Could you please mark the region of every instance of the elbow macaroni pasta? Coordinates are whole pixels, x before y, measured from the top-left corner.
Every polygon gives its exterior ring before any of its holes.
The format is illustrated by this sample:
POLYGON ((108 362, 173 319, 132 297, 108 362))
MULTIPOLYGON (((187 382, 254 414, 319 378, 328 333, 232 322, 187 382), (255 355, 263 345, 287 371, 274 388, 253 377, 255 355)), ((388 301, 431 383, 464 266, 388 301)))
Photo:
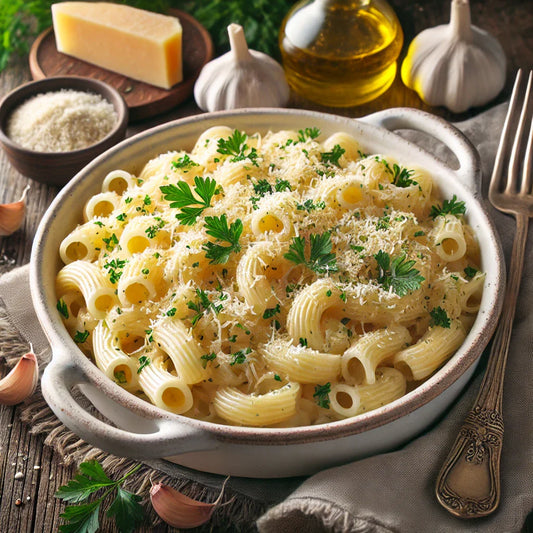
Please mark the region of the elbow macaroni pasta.
POLYGON ((442 199, 432 178, 426 171, 382 155, 363 154, 365 143, 342 131, 323 139, 316 128, 249 135, 218 125, 203 132, 190 152, 178 147, 149 160, 136 176, 120 168, 102 177, 102 190, 87 201, 80 224, 66 236, 58 249, 63 265, 56 278, 57 308, 74 340, 108 377, 129 391, 171 412, 212 422, 238 425, 284 427, 322 423, 356 416, 394 401, 439 369, 462 344, 478 312, 483 293, 484 275, 479 269, 479 248, 460 201, 442 199))

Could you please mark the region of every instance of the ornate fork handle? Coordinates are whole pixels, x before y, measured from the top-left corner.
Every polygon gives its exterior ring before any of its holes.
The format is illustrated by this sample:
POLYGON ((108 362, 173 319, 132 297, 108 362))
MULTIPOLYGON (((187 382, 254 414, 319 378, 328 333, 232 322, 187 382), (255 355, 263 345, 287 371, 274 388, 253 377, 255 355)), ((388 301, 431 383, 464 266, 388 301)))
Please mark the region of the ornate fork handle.
POLYGON ((516 218, 516 231, 509 270, 508 284, 498 328, 495 335, 485 375, 477 398, 473 407, 467 416, 444 464, 437 479, 436 494, 439 501, 450 513, 462 518, 474 518, 488 515, 497 508, 500 498, 500 460, 503 441, 504 426, 502 412, 503 380, 524 261, 528 227, 528 215, 518 214, 516 218))

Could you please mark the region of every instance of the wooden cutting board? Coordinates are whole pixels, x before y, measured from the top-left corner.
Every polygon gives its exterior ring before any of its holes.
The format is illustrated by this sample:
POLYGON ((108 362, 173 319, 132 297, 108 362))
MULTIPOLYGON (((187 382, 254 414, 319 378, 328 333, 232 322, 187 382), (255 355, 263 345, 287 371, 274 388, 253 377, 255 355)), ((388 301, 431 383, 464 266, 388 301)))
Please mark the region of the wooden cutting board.
POLYGON ((57 51, 54 32, 52 26, 41 33, 31 47, 29 58, 30 70, 34 80, 57 76, 73 75, 99 79, 115 87, 125 99, 130 111, 130 121, 139 121, 168 111, 188 98, 192 93, 195 82, 202 68, 213 56, 213 45, 209 33, 197 20, 185 12, 172 8, 168 14, 178 17, 182 26, 183 36, 182 46, 183 66, 183 81, 168 90, 163 89, 138 81, 66 55, 57 51))

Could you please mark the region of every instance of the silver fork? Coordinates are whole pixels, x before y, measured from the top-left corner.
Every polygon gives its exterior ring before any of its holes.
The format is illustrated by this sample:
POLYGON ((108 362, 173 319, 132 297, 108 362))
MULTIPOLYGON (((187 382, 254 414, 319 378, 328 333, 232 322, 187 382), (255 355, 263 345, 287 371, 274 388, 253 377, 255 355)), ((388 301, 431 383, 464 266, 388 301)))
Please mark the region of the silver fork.
POLYGON ((511 258, 506 292, 499 324, 494 339, 485 375, 474 406, 467 416, 437 478, 436 495, 440 503, 453 514, 462 518, 474 518, 488 515, 496 509, 500 500, 500 461, 504 429, 502 412, 503 378, 523 267, 529 219, 533 217, 533 198, 531 168, 532 163, 533 123, 531 124, 524 157, 519 157, 525 143, 523 138, 529 114, 529 106, 532 90, 533 71, 529 73, 529 77, 518 124, 509 159, 506 183, 503 172, 511 140, 513 119, 518 111, 522 80, 522 71, 518 70, 509 107, 502 133, 489 188, 489 199, 495 208, 514 216, 516 220, 516 229, 511 258), (519 172, 522 161, 522 175, 520 181, 519 172))

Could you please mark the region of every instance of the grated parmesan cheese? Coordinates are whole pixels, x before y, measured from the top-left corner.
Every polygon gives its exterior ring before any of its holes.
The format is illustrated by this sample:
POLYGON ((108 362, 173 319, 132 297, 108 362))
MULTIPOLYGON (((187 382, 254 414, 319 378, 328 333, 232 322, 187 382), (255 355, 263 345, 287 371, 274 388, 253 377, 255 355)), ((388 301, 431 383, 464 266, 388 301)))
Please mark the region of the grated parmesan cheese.
POLYGON ((58 91, 39 94, 27 100, 14 111, 8 121, 7 130, 8 138, 25 148, 40 152, 66 152, 85 148, 96 143, 105 137, 117 122, 117 114, 112 104, 98 94, 66 89, 58 91))

